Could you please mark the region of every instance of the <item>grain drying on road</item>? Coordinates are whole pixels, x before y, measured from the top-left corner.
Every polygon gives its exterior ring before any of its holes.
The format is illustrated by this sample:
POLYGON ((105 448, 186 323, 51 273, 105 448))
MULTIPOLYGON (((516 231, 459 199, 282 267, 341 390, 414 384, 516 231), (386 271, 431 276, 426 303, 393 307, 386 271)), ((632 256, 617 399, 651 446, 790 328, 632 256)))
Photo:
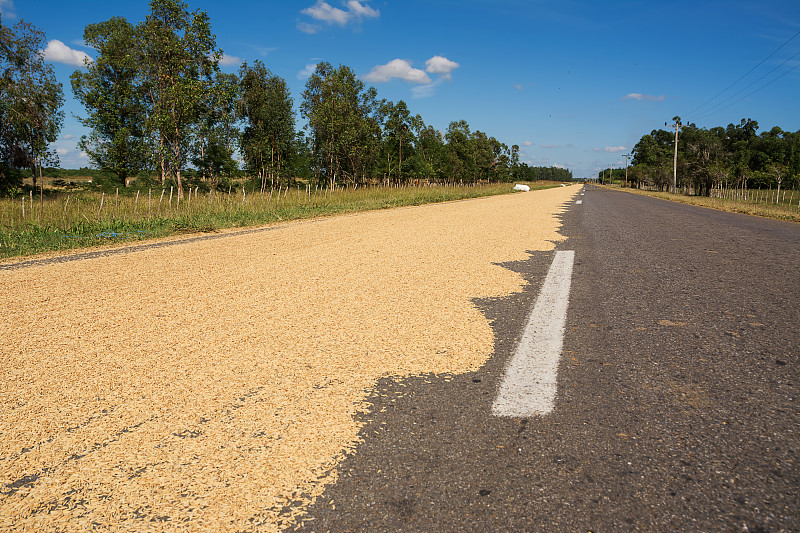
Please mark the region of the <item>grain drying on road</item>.
POLYGON ((0 529, 32 531, 106 529, 277 530, 293 521, 337 476, 336 463, 358 446, 360 428, 353 415, 368 410, 367 397, 379 377, 431 373, 445 375, 477 370, 493 352, 491 325, 473 303, 474 298, 501 297, 523 289, 522 277, 496 264, 527 259, 526 251, 549 250, 560 240, 558 214, 579 190, 576 186, 474 200, 366 213, 283 225, 277 229, 71 262, 0 272, 2 310, 0 358, 0 529))

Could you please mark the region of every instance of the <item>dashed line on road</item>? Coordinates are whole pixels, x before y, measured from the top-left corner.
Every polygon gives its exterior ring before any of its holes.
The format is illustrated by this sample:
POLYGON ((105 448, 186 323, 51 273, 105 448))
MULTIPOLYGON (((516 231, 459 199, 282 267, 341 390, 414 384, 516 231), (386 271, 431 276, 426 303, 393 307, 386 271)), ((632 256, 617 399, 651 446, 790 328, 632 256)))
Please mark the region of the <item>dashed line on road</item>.
POLYGON ((492 406, 492 412, 496 416, 523 418, 546 415, 553 409, 557 388, 557 372, 563 344, 574 257, 574 251, 557 251, 515 352, 507 367, 496 398, 492 406))
POLYGON ((576 205, 578 205, 582 204, 582 200, 578 200, 574 203, 576 203, 576 205))

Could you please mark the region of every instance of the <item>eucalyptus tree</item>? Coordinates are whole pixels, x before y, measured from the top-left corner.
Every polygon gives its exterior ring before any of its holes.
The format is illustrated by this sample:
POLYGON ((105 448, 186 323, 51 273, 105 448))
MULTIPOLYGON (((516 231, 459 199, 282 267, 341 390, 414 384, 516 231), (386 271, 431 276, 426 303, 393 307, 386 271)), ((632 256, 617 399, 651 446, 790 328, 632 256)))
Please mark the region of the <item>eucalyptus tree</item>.
POLYGON ((661 129, 651 131, 651 133, 643 136, 632 149, 634 165, 641 165, 639 169, 639 177, 641 181, 654 185, 662 189, 666 188, 671 179, 672 165, 673 136, 670 132, 661 129))
POLYGON ((475 159, 475 155, 473 147, 473 135, 468 124, 465 120, 451 122, 444 137, 447 142, 447 153, 450 178, 453 181, 460 179, 469 179, 475 176, 476 170, 475 159))
POLYGON ((415 154, 419 170, 421 176, 427 179, 442 180, 447 177, 447 158, 446 147, 442 133, 435 129, 433 126, 425 125, 420 116, 419 120, 415 120, 414 127, 417 140, 415 154))
POLYGON ((122 185, 127 186, 129 176, 134 176, 147 165, 149 153, 144 127, 147 117, 147 103, 141 87, 140 69, 144 59, 141 54, 141 30, 122 17, 114 17, 106 21, 88 25, 84 31, 84 42, 97 51, 97 59, 85 65, 85 70, 76 70, 71 77, 72 89, 76 99, 86 108, 87 116, 78 118, 79 122, 91 130, 89 134, 82 137, 79 146, 98 169, 115 174, 122 185))
POLYGON ((314 164, 315 174, 320 182, 323 173, 332 189, 335 185, 340 165, 336 150, 338 146, 338 139, 342 126, 342 117, 336 113, 335 92, 331 80, 334 70, 331 64, 326 62, 320 62, 307 80, 301 105, 301 114, 308 122, 307 127, 309 131, 314 164))
POLYGON ((21 20, 12 27, 4 26, 0 19, 0 189, 19 184, 19 177, 16 173, 16 169, 27 168, 31 170, 35 186, 38 172, 41 178, 42 165, 57 163, 57 155, 49 150, 49 145, 56 140, 63 123, 63 87, 56 79, 52 66, 45 63, 41 51, 44 47, 45 34, 32 25, 21 20))
POLYGON ((241 147, 248 170, 261 180, 263 190, 269 177, 271 186, 281 186, 281 177, 291 155, 295 138, 295 121, 293 109, 293 100, 285 80, 269 71, 260 60, 256 60, 251 67, 245 63, 240 67, 240 97, 238 101, 239 115, 247 122, 242 136, 241 147))
POLYGON ((715 132, 704 129, 693 127, 684 128, 683 133, 684 158, 685 162, 684 168, 688 174, 688 178, 697 194, 708 196, 714 188, 720 185, 720 178, 724 176, 722 165, 726 165, 728 157, 725 153, 722 141, 715 132))
MULTIPOLYGON (((800 131, 794 132, 784 131, 781 136, 783 142, 785 146, 785 158, 784 162, 787 167, 787 186, 796 187, 800 184, 800 131)), ((797 205, 800 206, 800 201, 797 205)))
POLYGON ((489 140, 492 149, 494 161, 492 169, 492 176, 495 181, 503 182, 511 180, 511 153, 508 146, 502 143, 492 136, 489 140))
POLYGON ((495 163, 495 158, 492 144, 486 133, 481 131, 476 130, 473 135, 471 141, 474 165, 473 181, 483 180, 491 181, 491 172, 495 163))
POLYGON ((383 133, 383 146, 387 161, 388 180, 392 180, 392 166, 395 161, 397 181, 404 181, 403 169, 404 147, 406 160, 410 157, 416 141, 413 127, 416 120, 421 122, 421 117, 412 116, 405 102, 401 99, 397 104, 387 101, 383 103, 381 112, 385 119, 383 133))
POLYGON ((216 72, 213 78, 204 79, 205 88, 203 92, 203 97, 198 107, 197 125, 195 132, 194 155, 192 162, 200 172, 203 180, 209 180, 212 187, 219 185, 219 179, 223 173, 229 175, 238 168, 233 156, 239 141, 240 133, 238 126, 237 103, 239 96, 239 81, 237 75, 216 72))
POLYGON ((753 168, 754 142, 757 138, 758 122, 750 119, 743 118, 738 125, 729 124, 726 129, 725 146, 726 150, 732 154, 732 172, 736 180, 737 187, 746 188, 748 179, 752 174, 752 170, 759 170, 753 168))
POLYGON ((380 143, 382 132, 380 121, 379 104, 377 97, 377 91, 373 88, 369 88, 361 94, 357 108, 360 112, 354 115, 349 131, 348 142, 346 146, 348 162, 342 175, 352 184, 361 184, 368 183, 373 178, 380 155, 380 143))
POLYGON ((520 146, 515 144, 511 146, 509 155, 510 175, 510 180, 521 181, 519 168, 520 164, 520 146))
POLYGON ((310 183, 314 177, 313 171, 314 163, 313 153, 310 140, 306 136, 304 130, 296 131, 292 141, 290 150, 284 167, 286 175, 305 180, 310 183))
POLYGON ((326 62, 320 62, 307 82, 301 105, 302 116, 307 119, 312 141, 316 173, 319 179, 323 176, 331 188, 335 187, 338 180, 342 179, 351 183, 357 183, 366 179, 378 156, 380 135, 380 103, 377 99, 377 92, 373 87, 367 88, 348 66, 341 65, 336 69, 326 62))
POLYGON ((152 137, 162 181, 168 175, 173 176, 177 184, 179 198, 183 191, 181 173, 191 150, 192 130, 195 124, 206 86, 203 80, 212 79, 217 70, 223 52, 218 51, 207 13, 199 10, 190 13, 185 3, 178 0, 150 0, 150 13, 141 27, 142 71, 149 108, 147 127, 152 137))

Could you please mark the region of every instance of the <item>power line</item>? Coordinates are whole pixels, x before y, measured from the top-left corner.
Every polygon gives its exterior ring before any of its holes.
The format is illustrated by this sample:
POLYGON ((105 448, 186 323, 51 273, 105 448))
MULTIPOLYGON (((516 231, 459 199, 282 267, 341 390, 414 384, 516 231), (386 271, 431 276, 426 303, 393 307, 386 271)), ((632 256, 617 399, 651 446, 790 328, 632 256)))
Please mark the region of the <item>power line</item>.
POLYGON ((739 99, 724 107, 716 111, 722 111, 734 105, 739 102, 748 98, 752 95, 768 86, 784 76, 792 72, 800 67, 800 63, 797 65, 781 74, 755 90, 739 99))
MULTIPOLYGON (((727 106, 721 109, 716 109, 742 93, 774 72, 799 55, 800 55, 800 51, 799 51, 787 59, 782 63, 745 87, 721 102, 704 111, 699 114, 698 118, 703 117, 726 108, 727 110, 727 106)), ((749 94, 741 99, 734 102, 731 105, 735 104, 773 82, 796 68, 794 67, 779 76, 767 84, 749 94)))
POLYGON ((714 96, 688 113, 689 116, 702 108, 723 94, 755 70, 776 53, 788 44, 800 34, 800 31, 799 31, 791 37, 756 65, 719 93, 714 96))

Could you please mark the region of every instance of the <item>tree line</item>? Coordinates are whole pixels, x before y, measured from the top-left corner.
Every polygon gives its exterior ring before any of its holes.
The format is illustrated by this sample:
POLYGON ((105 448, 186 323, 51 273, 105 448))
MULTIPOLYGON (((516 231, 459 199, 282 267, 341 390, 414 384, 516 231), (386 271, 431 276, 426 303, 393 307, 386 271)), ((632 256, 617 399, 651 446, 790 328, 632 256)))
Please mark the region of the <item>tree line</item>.
MULTIPOLYGON (((800 132, 784 131, 777 126, 758 134, 759 125, 755 120, 742 118, 739 124, 730 124, 726 127, 699 128, 694 124, 681 124, 680 117, 674 117, 674 123, 679 125, 677 154, 677 188, 691 191, 695 194, 708 196, 716 189, 725 188, 756 189, 776 189, 796 187, 800 182, 800 132)), ((632 164, 628 169, 628 182, 633 186, 643 185, 664 190, 672 187, 675 150, 675 130, 657 129, 642 137, 632 150, 632 164)), ((625 180, 625 169, 606 169, 598 174, 599 179, 625 180)))
POLYGON ((44 166, 57 162, 57 154, 48 148, 57 138, 63 123, 63 88, 57 81, 52 66, 46 64, 40 51, 44 48, 45 34, 32 25, 21 20, 12 27, 5 26, 0 17, 0 192, 11 183, 18 181, 19 174, 16 170, 22 168, 29 169, 34 178, 41 173, 44 166))
MULTIPOLYGON (((134 24, 119 16, 84 28, 85 44, 97 51, 96 58, 71 75, 72 91, 87 113, 78 119, 90 131, 78 144, 96 168, 114 175, 120 186, 142 173, 155 174, 161 183, 174 183, 181 195, 187 169, 193 169, 208 187, 225 187, 231 176, 242 170, 264 189, 287 186, 297 178, 322 186, 392 185, 423 181, 466 183, 547 179, 564 181, 573 179, 570 170, 550 167, 532 167, 519 161, 519 146, 508 146, 483 132, 471 129, 465 120, 451 122, 444 133, 425 123, 420 115, 412 115, 404 101, 394 102, 379 98, 376 89, 365 85, 348 66, 320 62, 307 81, 298 108, 306 125, 298 130, 292 96, 285 80, 272 72, 259 60, 241 65, 237 74, 221 72, 219 65, 224 52, 217 46, 208 15, 202 10, 191 11, 181 0, 151 0, 145 21, 134 24)), ((16 38, 14 32, 0 24, 0 58, 4 72, 40 72, 36 84, 22 74, 3 77, 1 89, 26 87, 40 91, 46 104, 42 109, 13 109, 28 129, 21 127, 2 139, 0 159, 0 187, 21 177, 20 169, 30 169, 58 159, 46 149, 61 131, 63 91, 41 56, 43 34, 34 32, 39 39, 16 38), (19 50, 8 45, 25 41, 19 50), (17 158, 17 148, 26 154, 17 158)), ((0 107, 4 126, 9 112, 0 107)), ((21 103, 27 101, 24 96, 9 101, 21 103)), ((29 35, 33 27, 23 26, 29 35)))

